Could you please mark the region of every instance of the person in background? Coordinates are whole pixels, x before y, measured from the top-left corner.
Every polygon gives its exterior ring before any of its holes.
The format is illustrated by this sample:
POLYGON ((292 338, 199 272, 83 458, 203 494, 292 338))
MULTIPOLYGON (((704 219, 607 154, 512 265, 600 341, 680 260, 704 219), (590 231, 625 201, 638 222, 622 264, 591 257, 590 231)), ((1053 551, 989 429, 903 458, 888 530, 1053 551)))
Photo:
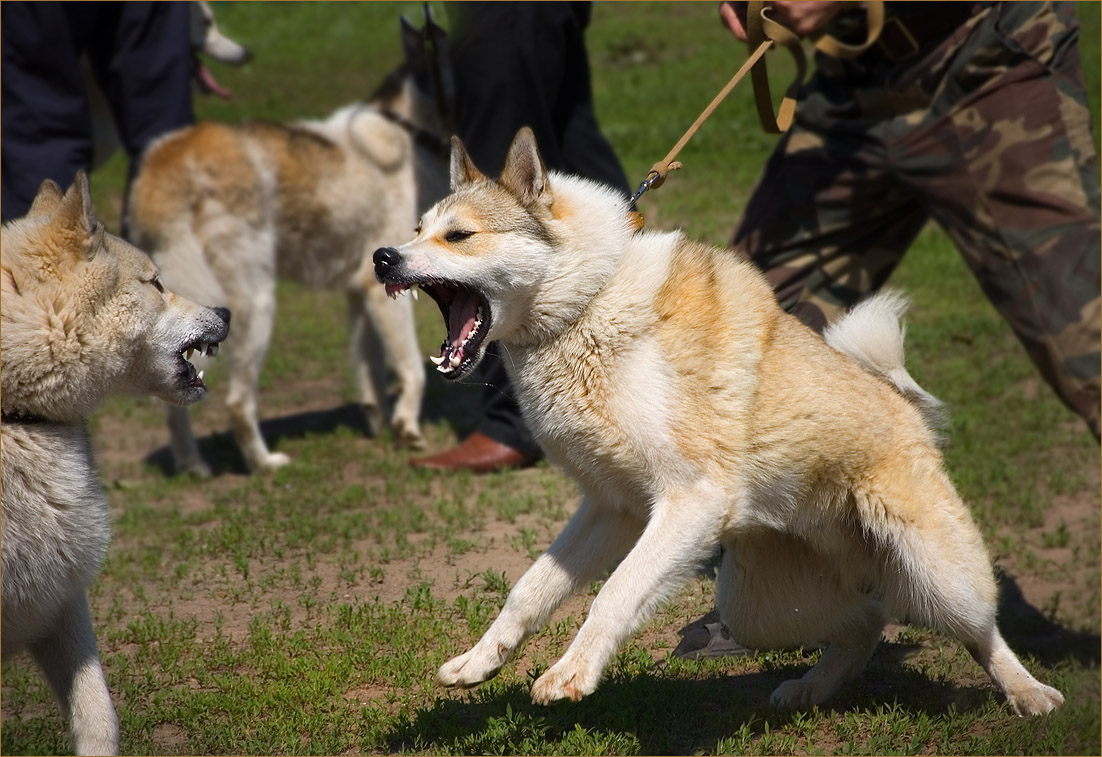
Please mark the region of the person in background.
MULTIPOLYGON (((580 175, 620 188, 627 197, 631 194, 627 178, 612 148, 601 132, 594 113, 588 57, 583 36, 592 16, 590 2, 466 2, 448 4, 450 54, 455 86, 457 131, 474 163, 489 176, 499 175, 509 146, 520 127, 531 126, 547 168, 580 175)), ((497 346, 493 344, 470 381, 484 384, 481 421, 476 431, 456 447, 434 456, 409 460, 414 467, 452 470, 467 469, 480 473, 529 465, 543 455, 524 423, 497 346)))
POLYGON ((138 158, 150 141, 164 133, 194 123, 191 82, 190 2, 19 2, 11 1, 0 4, 2 118, 0 212, 4 221, 26 214, 43 180, 52 179, 64 188, 70 185, 79 169, 92 170, 94 143, 92 115, 82 69, 83 55, 107 100, 121 141, 130 161, 130 176, 136 170, 138 158))
MULTIPOLYGON (((1100 432, 1100 198, 1098 169, 1078 45, 1079 28, 1072 3, 1022 2, 888 2, 884 30, 877 44, 855 59, 841 60, 818 53, 816 73, 800 92, 793 127, 779 140, 730 240, 766 273, 782 305, 820 332, 830 319, 883 285, 925 223, 932 218, 951 238, 991 302, 1008 322, 1039 371, 1063 402, 1084 420, 1097 440, 1100 432)), ((864 12, 836 2, 775 2, 772 17, 802 36, 825 29, 840 39, 864 40, 864 12)), ((720 16, 739 40, 746 40, 738 3, 722 3, 720 16)))

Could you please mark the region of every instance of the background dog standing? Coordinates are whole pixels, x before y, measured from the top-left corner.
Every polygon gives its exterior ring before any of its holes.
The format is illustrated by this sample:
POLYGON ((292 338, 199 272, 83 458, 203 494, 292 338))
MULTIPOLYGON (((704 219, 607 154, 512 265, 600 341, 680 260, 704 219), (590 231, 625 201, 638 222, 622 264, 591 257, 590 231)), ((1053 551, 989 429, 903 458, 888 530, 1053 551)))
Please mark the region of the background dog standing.
POLYGON ((900 299, 877 297, 836 325, 826 342, 779 307, 761 273, 731 253, 688 241, 681 234, 642 231, 617 192, 575 177, 546 173, 530 130, 520 131, 498 182, 480 175, 456 139, 451 162, 452 194, 425 214, 414 241, 375 252, 376 274, 392 294, 418 285, 440 303, 448 330, 438 369, 451 380, 469 374, 492 339, 502 342, 525 416, 545 452, 580 484, 584 500, 564 531, 514 586, 499 616, 475 647, 441 666, 436 679, 445 686, 473 686, 495 675, 566 597, 616 564, 568 651, 531 687, 534 702, 577 699, 593 692, 617 649, 721 544, 726 548, 716 581, 720 616, 742 643, 762 647, 828 643, 819 661, 804 677, 781 684, 772 694, 774 703, 798 708, 822 704, 846 681, 863 672, 889 617, 934 627, 962 641, 1020 715, 1045 714, 1064 702, 1060 692, 1035 680, 1007 646, 995 624, 996 585, 982 537, 945 473, 930 422, 938 403, 918 387, 903 367, 900 299))
POLYGON ((149 256, 106 232, 93 213, 87 179, 82 172, 65 195, 52 181, 44 183, 28 215, 4 226, 0 248, 2 423, 0 427, 2 591, 2 653, 5 658, 27 646, 42 667, 68 716, 75 748, 79 754, 112 754, 118 751, 118 723, 100 663, 85 592, 105 557, 111 530, 111 517, 95 471, 85 418, 108 393, 151 393, 171 403, 193 403, 207 392, 201 377, 185 357, 193 351, 212 352, 228 332, 228 311, 203 307, 163 289, 149 256))
MULTIPOLYGON (((398 376, 401 391, 390 419, 400 442, 415 448, 423 445, 419 419, 425 376, 417 345, 410 302, 390 302, 371 274, 370 253, 384 240, 404 236, 413 228, 418 212, 446 191, 445 169, 436 149, 443 133, 423 52, 424 37, 403 20, 403 45, 408 63, 367 102, 342 108, 325 120, 282 125, 258 122, 232 126, 204 122, 165 136, 148 149, 130 192, 128 226, 137 244, 150 251, 169 285, 201 302, 226 303, 235 314, 234 338, 227 344, 230 373, 226 402, 237 442, 251 472, 276 468, 288 462, 287 455, 269 450, 258 425, 258 381, 273 330, 277 274, 317 287, 345 291, 349 305, 350 349, 359 395, 371 433, 386 425, 383 350, 398 376)), ((206 475, 209 469, 201 458, 185 408, 168 408, 173 453, 178 471, 206 475)))

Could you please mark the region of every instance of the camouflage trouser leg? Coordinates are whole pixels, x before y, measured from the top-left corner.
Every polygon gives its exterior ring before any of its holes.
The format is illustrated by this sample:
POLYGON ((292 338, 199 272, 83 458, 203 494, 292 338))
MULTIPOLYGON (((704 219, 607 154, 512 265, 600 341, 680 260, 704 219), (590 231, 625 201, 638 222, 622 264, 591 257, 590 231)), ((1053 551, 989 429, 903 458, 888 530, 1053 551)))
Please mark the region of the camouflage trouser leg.
POLYGON ((858 95, 826 77, 816 76, 824 94, 812 93, 792 131, 778 146, 732 240, 767 272, 782 305, 819 330, 835 314, 883 284, 928 216, 936 220, 956 244, 988 297, 1014 330, 1044 378, 1099 438, 1100 354, 1100 194, 1077 46, 1067 42, 1068 19, 1032 3, 996 12, 944 46, 945 70, 914 80, 930 86, 925 107, 889 117, 852 118, 852 114, 897 94, 866 90, 858 95), (1037 35, 1038 24, 1047 24, 1048 35, 1037 35))

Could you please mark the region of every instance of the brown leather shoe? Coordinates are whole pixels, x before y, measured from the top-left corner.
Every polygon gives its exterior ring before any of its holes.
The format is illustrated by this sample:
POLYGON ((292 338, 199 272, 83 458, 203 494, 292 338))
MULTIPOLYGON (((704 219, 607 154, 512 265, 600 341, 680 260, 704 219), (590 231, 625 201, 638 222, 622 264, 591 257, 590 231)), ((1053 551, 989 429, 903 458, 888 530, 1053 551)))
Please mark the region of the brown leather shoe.
POLYGON ((498 442, 483 434, 476 432, 454 448, 434 456, 422 458, 410 458, 409 463, 414 467, 435 470, 470 470, 476 473, 486 473, 498 470, 520 468, 532 464, 536 459, 513 448, 498 442))

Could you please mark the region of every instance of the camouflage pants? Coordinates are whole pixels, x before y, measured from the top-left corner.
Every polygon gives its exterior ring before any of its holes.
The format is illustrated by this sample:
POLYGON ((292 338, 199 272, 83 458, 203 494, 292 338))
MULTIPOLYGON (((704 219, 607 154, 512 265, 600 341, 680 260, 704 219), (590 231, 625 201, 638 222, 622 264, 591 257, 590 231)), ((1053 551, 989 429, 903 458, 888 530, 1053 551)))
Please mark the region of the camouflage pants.
POLYGON ((1071 7, 1041 3, 1001 3, 983 8, 953 32, 899 64, 869 53, 849 62, 820 57, 816 74, 801 93, 796 122, 775 150, 731 240, 766 272, 783 306, 820 331, 829 318, 883 285, 927 220, 933 218, 953 240, 991 302, 1012 327, 1039 370, 1061 398, 1099 437, 1100 357, 1100 200, 1098 172, 1078 50, 1078 27, 1071 7))

